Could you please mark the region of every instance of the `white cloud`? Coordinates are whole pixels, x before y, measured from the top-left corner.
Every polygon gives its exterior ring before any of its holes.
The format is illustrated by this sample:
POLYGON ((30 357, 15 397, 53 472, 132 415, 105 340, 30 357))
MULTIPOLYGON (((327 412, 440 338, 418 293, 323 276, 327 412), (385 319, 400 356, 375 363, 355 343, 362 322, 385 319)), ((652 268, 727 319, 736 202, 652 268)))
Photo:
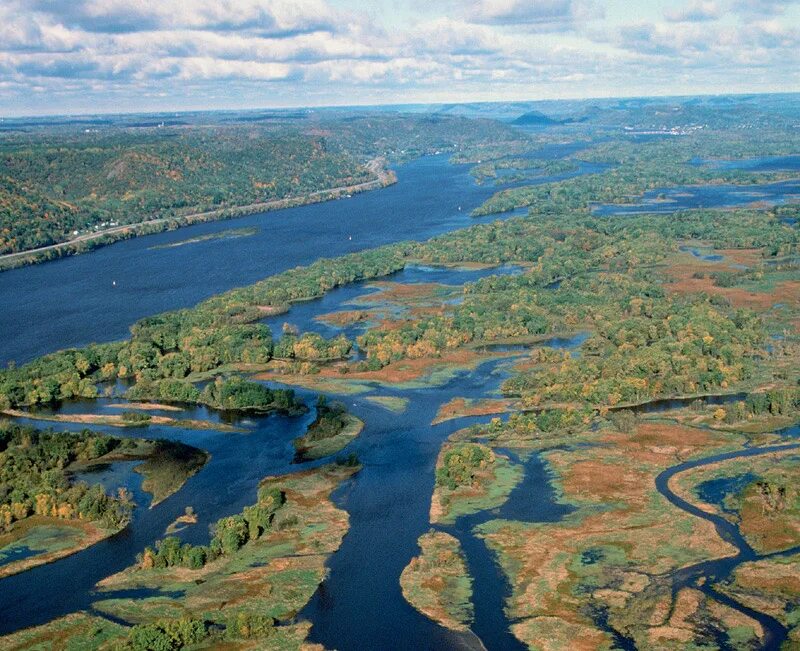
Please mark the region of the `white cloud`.
POLYGON ((672 8, 665 11, 665 18, 671 22, 702 22, 719 18, 724 14, 721 6, 716 0, 698 0, 680 8, 672 8))
POLYGON ((467 7, 457 1, 384 0, 377 6, 409 9, 401 21, 377 9, 364 13, 355 2, 336 0, 75 0, 5 0, 0 6, 0 111, 21 111, 33 90, 92 110, 99 104, 137 109, 147 97, 166 107, 179 96, 206 106, 275 98, 291 104, 369 101, 378 97, 400 102, 417 97, 503 98, 532 96, 541 92, 580 94, 644 94, 649 89, 662 92, 694 78, 701 89, 729 89, 728 79, 763 86, 765 78, 782 88, 797 76, 798 25, 772 0, 693 0, 644 22, 605 16, 595 0, 481 0, 467 7))
POLYGON ((590 0, 480 0, 472 8, 466 11, 465 17, 472 22, 497 25, 523 26, 546 30, 560 31, 574 28, 577 22, 603 16, 601 6, 590 0))
POLYGON ((29 7, 40 13, 49 15, 69 26, 92 32, 117 33, 177 28, 222 30, 253 29, 266 34, 290 34, 300 32, 335 29, 338 18, 336 14, 324 0, 238 0, 234 2, 222 2, 218 0, 71 0, 67 2, 54 2, 50 0, 29 0, 29 7))
POLYGON ((747 14, 759 16, 770 15, 783 14, 788 7, 798 4, 798 0, 733 0, 733 10, 747 14))

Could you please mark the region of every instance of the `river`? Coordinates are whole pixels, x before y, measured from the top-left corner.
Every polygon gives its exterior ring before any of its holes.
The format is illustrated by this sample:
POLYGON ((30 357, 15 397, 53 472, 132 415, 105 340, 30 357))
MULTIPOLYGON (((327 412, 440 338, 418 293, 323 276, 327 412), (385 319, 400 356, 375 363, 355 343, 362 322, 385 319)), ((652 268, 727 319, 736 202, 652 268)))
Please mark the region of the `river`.
POLYGON ((325 257, 333 257, 404 240, 422 240, 481 221, 493 221, 497 216, 475 220, 469 213, 497 190, 493 185, 478 186, 469 174, 469 165, 450 165, 444 155, 421 158, 397 168, 398 183, 383 189, 367 192, 348 198, 223 221, 190 226, 182 229, 122 241, 85 254, 0 273, 0 293, 5 307, 0 312, 0 364, 13 360, 19 364, 55 350, 127 337, 129 326, 141 317, 196 304, 207 297, 325 257), (236 229, 255 229, 253 236, 198 240, 181 246, 164 246, 236 229))
MULTIPOLYGON (((443 156, 423 158, 398 168, 398 184, 348 199, 191 227, 118 243, 90 253, 0 274, 0 293, 6 305, 0 316, 0 359, 21 362, 61 348, 122 338, 136 319, 166 310, 189 306, 209 296, 314 260, 408 239, 422 240, 476 222, 468 214, 497 189, 493 186, 476 186, 466 167, 450 165, 443 156), (255 228, 252 236, 198 240, 202 236, 222 233, 232 228, 255 228), (194 239, 183 246, 164 246, 194 239)), ((408 409, 400 416, 358 397, 346 397, 349 409, 367 423, 362 435, 349 446, 365 464, 363 470, 334 493, 334 501, 349 513, 351 528, 340 549, 329 561, 330 574, 301 615, 313 621, 311 639, 333 649, 404 648, 422 649, 475 647, 475 638, 449 632, 418 613, 403 599, 398 581, 402 569, 418 551, 417 538, 429 528, 428 514, 436 459, 442 442, 455 430, 486 418, 467 418, 430 426, 439 407, 454 397, 491 398, 508 372, 502 359, 457 373, 438 387, 406 389, 381 387, 377 394, 409 399, 408 409)), ((160 427, 115 431, 119 435, 174 438, 210 451, 212 460, 177 493, 151 510, 130 465, 102 469, 97 479, 130 487, 140 503, 127 530, 78 554, 0 581, 0 633, 45 622, 78 609, 90 608, 98 596, 92 589, 96 581, 133 563, 138 552, 158 538, 187 504, 193 506, 200 520, 178 534, 186 541, 207 542, 209 524, 254 502, 258 482, 263 476, 294 471, 292 439, 304 432, 314 413, 294 418, 278 416, 241 419, 242 433, 160 427)), ((509 592, 492 555, 471 531, 486 515, 460 520, 452 529, 461 540, 476 581, 476 631, 489 649, 517 648, 500 605, 509 592)), ((526 476, 501 513, 544 522, 561 518, 568 510, 557 503, 537 456, 526 461, 526 476)), ((314 319, 372 291, 362 283, 336 290, 323 298, 299 305, 268 323, 276 328, 283 320, 330 335, 336 331, 314 319)), ((487 273, 411 267, 394 278, 408 282, 464 283, 487 273)), ((109 400, 63 405, 63 411, 109 413, 109 400)), ((180 415, 184 418, 221 419, 219 414, 196 407, 180 415)), ((555 348, 580 346, 581 337, 550 342, 555 348)), ((569 150, 555 148, 547 152, 556 158, 569 150)), ((488 273, 518 273, 515 266, 488 273)))
MULTIPOLYGON (((317 259, 407 239, 421 240, 477 222, 468 214, 497 189, 475 184, 466 165, 450 165, 445 156, 432 156, 399 167, 397 185, 347 199, 191 227, 117 243, 83 255, 0 273, 0 290, 7 307, 0 315, 0 358, 21 362, 62 348, 124 337, 131 323, 142 316, 191 305, 211 295, 317 259), (254 236, 198 240, 203 236, 233 229, 256 228, 254 236), (163 246, 193 240, 183 246, 163 246)), ((151 510, 131 464, 105 469, 96 477, 128 486, 140 503, 127 530, 75 555, 0 581, 0 633, 38 624, 78 609, 91 608, 94 583, 132 564, 144 547, 164 535, 165 527, 189 505, 194 506, 200 521, 179 534, 185 541, 206 542, 209 524, 254 502, 258 482, 263 476, 294 471, 292 439, 303 433, 314 413, 298 418, 273 417, 244 419, 244 434, 152 426, 139 430, 115 430, 116 435, 170 438, 209 450, 212 460, 177 493, 151 510), (53 586, 68 586, 69 590, 53 590, 53 586)), ((368 582, 393 598, 389 601, 375 599, 373 608, 382 602, 392 616, 376 618, 372 634, 387 642, 392 638, 377 634, 390 620, 416 631, 417 644, 460 645, 465 641, 423 617, 403 600, 397 581, 400 571, 415 553, 417 536, 426 530, 434 466, 440 444, 456 424, 429 427, 438 407, 454 396, 483 397, 488 390, 483 369, 456 374, 446 386, 427 390, 385 392, 413 398, 413 405, 401 418, 361 399, 352 401, 351 410, 368 424, 353 447, 366 467, 337 497, 351 514, 352 530, 335 562, 348 563, 350 545, 370 544, 373 534, 360 538, 359 527, 366 525, 375 533, 373 513, 391 516, 393 525, 376 529, 387 533, 394 546, 384 546, 385 556, 369 564, 368 582)), ((371 602, 352 596, 360 585, 356 573, 335 572, 319 594, 337 594, 337 609, 320 608, 314 617, 316 636, 328 638, 338 648, 352 648, 339 628, 328 626, 328 614, 338 619, 343 606, 353 615, 371 602), (347 599, 340 599, 331 581, 341 578, 347 599)), ((372 292, 362 283, 338 290, 316 301, 299 304, 281 318, 304 328, 334 333, 313 317, 344 305, 352 298, 372 292)), ((458 271, 416 267, 397 274, 396 281, 459 284, 487 275, 486 271, 458 271)), ((111 400, 65 404, 56 411, 109 413, 111 400)), ((215 420, 221 417, 203 408, 187 409, 181 417, 215 420)), ((550 147, 543 156, 556 157, 569 153, 570 147, 550 147)), ((32 422, 57 429, 75 429, 75 425, 32 422)), ((508 267, 492 273, 518 273, 518 268, 508 267)))

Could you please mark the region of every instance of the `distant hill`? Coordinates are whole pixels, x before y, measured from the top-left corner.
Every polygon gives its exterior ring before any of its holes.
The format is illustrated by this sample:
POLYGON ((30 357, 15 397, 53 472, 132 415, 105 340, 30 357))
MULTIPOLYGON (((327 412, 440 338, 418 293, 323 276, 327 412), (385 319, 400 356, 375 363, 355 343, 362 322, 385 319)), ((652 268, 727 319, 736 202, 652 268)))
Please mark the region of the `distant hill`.
POLYGON ((544 126, 570 123, 574 121, 569 118, 562 120, 553 119, 542 113, 534 110, 525 113, 521 115, 511 123, 516 125, 537 126, 544 126))

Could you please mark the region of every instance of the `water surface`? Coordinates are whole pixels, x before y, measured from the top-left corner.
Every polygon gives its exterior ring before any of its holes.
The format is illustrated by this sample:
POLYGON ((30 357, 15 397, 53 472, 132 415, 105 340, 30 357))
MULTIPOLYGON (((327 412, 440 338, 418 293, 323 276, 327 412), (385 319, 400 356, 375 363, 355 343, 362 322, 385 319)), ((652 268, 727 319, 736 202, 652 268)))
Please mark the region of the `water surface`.
MULTIPOLYGON (((58 349, 126 338, 130 325, 142 317, 195 304, 212 295, 254 282, 299 265, 307 265, 322 257, 328 258, 405 240, 422 240, 479 222, 494 221, 500 217, 471 218, 469 213, 497 190, 491 186, 478 186, 470 175, 468 165, 451 165, 445 155, 421 158, 397 168, 397 184, 344 199, 193 226, 119 242, 84 254, 0 273, 0 296, 4 302, 0 315, 0 365, 12 360, 21 363, 58 349), (207 239, 231 229, 253 228, 255 233, 245 237, 207 239), (180 246, 167 245, 198 239, 180 246)), ((563 146, 547 152, 552 157, 569 154, 571 147, 563 146)))
POLYGON ((727 184, 699 186, 683 186, 655 189, 644 193, 638 201, 626 204, 605 204, 592 206, 592 215, 605 216, 639 214, 667 214, 687 209, 744 207, 750 205, 771 206, 800 201, 800 180, 788 180, 774 183, 741 185, 727 184))

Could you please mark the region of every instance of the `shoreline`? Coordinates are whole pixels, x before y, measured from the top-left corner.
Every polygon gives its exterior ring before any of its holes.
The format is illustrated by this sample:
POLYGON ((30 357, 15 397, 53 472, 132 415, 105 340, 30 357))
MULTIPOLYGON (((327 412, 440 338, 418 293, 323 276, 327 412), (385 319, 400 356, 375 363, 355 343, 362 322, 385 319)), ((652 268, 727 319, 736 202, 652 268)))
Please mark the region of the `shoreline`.
POLYGON ((0 272, 90 252, 98 248, 136 237, 170 231, 197 224, 229 220, 260 213, 278 211, 283 209, 308 205, 339 199, 345 196, 383 188, 398 182, 396 174, 386 166, 387 160, 375 157, 364 166, 377 177, 359 184, 324 189, 300 196, 272 200, 264 202, 197 212, 181 216, 163 217, 136 223, 121 225, 104 230, 79 236, 69 240, 33 249, 0 255, 0 272))
MULTIPOLYGON (((26 529, 34 528, 38 526, 67 527, 75 529, 81 529, 85 534, 82 540, 71 546, 60 550, 39 553, 24 559, 17 560, 0 566, 0 579, 24 572, 37 567, 55 562, 84 550, 123 531, 125 527, 115 530, 102 529, 93 522, 81 520, 64 520, 42 516, 30 516, 27 520, 37 520, 27 523, 26 529)), ((26 531, 19 540, 24 539, 26 531)), ((9 545, 16 541, 9 541, 9 545)))

